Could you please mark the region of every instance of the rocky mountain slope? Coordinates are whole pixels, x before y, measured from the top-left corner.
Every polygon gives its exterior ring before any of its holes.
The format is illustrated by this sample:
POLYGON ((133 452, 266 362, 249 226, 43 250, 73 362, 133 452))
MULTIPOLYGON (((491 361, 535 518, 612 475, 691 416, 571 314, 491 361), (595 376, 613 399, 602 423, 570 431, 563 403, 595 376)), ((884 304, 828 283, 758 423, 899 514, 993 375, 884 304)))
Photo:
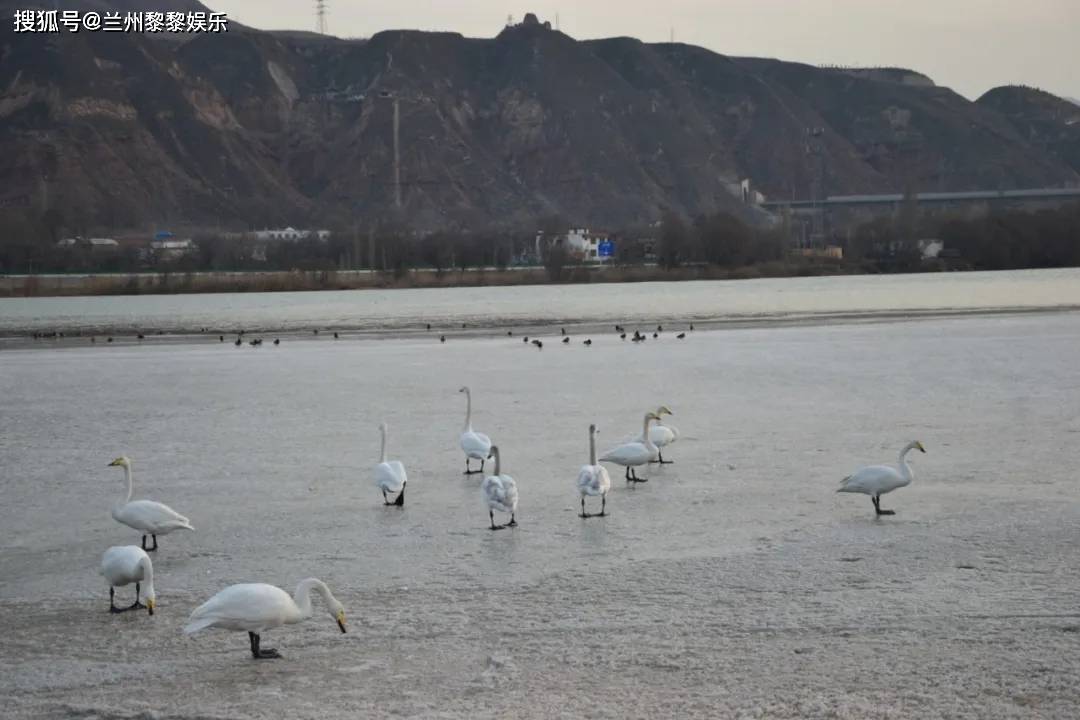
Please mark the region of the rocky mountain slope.
MULTIPOLYGON (((689 215, 722 209, 743 212, 731 186, 744 178, 772 198, 807 197, 815 168, 806 130, 821 127, 821 166, 827 193, 895 191, 910 184, 929 190, 1045 186, 1080 183, 1077 162, 1047 139, 1040 109, 1032 115, 994 104, 990 93, 976 104, 909 71, 853 71, 720 55, 697 47, 617 38, 582 42, 533 22, 503 29, 494 39, 474 39, 451 33, 386 31, 360 42, 303 33, 265 33, 236 26, 226 34, 161 37, 115 33, 15 34, 7 21, 0 35, 0 207, 52 213, 65 227, 270 226, 279 224, 340 226, 392 220, 423 228, 488 224, 528 226, 542 216, 558 214, 577 224, 617 226, 653 220, 665 206, 689 215), (398 112, 398 175, 394 158, 395 104, 398 112)), ((107 0, 83 0, 98 8, 107 0)), ((123 0, 125 10, 141 1, 123 0)))

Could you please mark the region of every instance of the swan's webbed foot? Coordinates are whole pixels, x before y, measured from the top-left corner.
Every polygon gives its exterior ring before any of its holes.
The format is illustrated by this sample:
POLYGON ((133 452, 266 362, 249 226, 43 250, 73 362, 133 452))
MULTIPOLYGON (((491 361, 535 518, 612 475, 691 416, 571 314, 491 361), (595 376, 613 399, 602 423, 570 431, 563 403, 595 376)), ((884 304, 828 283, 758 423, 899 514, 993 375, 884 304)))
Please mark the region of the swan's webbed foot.
POLYGON ((249 635, 250 647, 253 659, 275 659, 283 657, 273 648, 260 649, 260 635, 249 631, 249 635))
POLYGON ((146 552, 153 552, 158 549, 158 545, 156 537, 156 534, 152 534, 151 536, 153 540, 153 546, 149 548, 146 547, 146 535, 142 535, 142 549, 146 552))
POLYGON ((517 525, 516 521, 513 514, 512 513, 510 520, 504 527, 516 527, 517 525))
POLYGON ((500 525, 495 525, 494 520, 493 511, 489 510, 490 525, 490 529, 494 531, 495 530, 499 530, 504 528, 506 526, 500 525))
POLYGON ((145 609, 146 605, 143 604, 137 600, 133 604, 125 609, 126 610, 131 611, 129 610, 145 609))
POLYGON ((400 507, 404 507, 404 488, 403 488, 394 502, 393 505, 400 507))
POLYGON ((895 515, 895 511, 891 510, 883 510, 880 506, 880 496, 872 496, 872 500, 875 510, 876 516, 884 516, 895 515))

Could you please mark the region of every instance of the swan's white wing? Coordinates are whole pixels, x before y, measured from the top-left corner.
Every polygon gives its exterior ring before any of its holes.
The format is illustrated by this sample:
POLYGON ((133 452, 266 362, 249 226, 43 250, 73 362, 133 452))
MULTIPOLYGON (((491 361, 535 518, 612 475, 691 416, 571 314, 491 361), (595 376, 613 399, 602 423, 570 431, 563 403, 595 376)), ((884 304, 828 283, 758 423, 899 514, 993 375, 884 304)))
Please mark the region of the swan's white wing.
POLYGON ((502 512, 513 512, 517 505, 518 497, 516 482, 509 476, 504 474, 497 476, 486 476, 481 486, 481 493, 487 506, 492 509, 502 512))
MULTIPOLYGON (((649 438, 654 445, 662 448, 673 442, 675 438, 670 428, 658 425, 653 425, 649 431, 649 438)), ((639 437, 639 441, 644 439, 639 437)))
POLYGON ((503 491, 502 505, 510 512, 515 512, 518 502, 518 490, 515 482, 513 478, 504 474, 499 476, 502 481, 503 491))
POLYGON ((646 464, 652 458, 652 454, 645 445, 639 442, 625 444, 612 449, 604 453, 599 459, 601 461, 610 462, 625 466, 636 466, 646 464))
POLYGON ((851 475, 841 481, 841 487, 839 492, 849 492, 871 494, 877 494, 886 493, 899 487, 906 483, 905 479, 895 467, 879 465, 861 468, 851 475))
POLYGON ((189 520, 164 504, 148 500, 135 500, 127 503, 114 511, 114 516, 118 521, 135 529, 151 533, 163 535, 178 529, 184 529, 193 530, 189 520))
POLYGON ((678 440, 679 436, 679 432, 677 428, 671 425, 665 424, 660 426, 667 429, 671 433, 672 437, 671 442, 678 440))
POLYGON ((192 612, 184 632, 190 634, 209 627, 257 632, 284 624, 293 616, 296 607, 291 597, 285 591, 271 585, 258 583, 233 585, 222 590, 192 612))
POLYGON ((404 467, 400 461, 390 461, 376 465, 374 473, 376 487, 380 488, 389 492, 396 493, 401 491, 407 478, 404 467))
POLYGON ((140 562, 144 557, 149 563, 149 558, 141 548, 136 546, 116 546, 108 549, 103 556, 101 568, 101 573, 112 586, 121 586, 144 580, 144 571, 140 562))
POLYGON ((467 431, 461 435, 460 443, 461 448, 468 457, 476 459, 486 459, 490 453, 491 447, 491 442, 487 435, 471 431, 467 431))

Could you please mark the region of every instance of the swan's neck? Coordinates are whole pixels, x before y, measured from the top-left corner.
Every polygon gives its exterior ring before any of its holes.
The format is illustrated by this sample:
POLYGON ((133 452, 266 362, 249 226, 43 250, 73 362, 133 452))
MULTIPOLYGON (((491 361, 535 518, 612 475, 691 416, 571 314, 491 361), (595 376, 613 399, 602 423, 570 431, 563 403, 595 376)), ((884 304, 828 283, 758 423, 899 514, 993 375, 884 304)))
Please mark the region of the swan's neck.
POLYGON ((130 464, 124 466, 125 476, 127 487, 127 493, 125 499, 119 504, 122 505, 130 502, 133 494, 133 473, 130 464))
POLYGON ((910 483, 913 479, 913 473, 906 460, 907 454, 912 450, 914 446, 910 445, 904 448, 899 454, 898 463, 899 469, 904 478, 910 483))
POLYGON ((467 432, 472 430, 471 421, 471 393, 467 388, 465 392, 467 400, 467 410, 465 422, 465 426, 464 430, 467 432))
POLYGON ((597 465, 597 455, 596 448, 595 431, 591 431, 589 438, 589 464, 593 466, 597 465))
POLYGON ((497 476, 501 475, 501 468, 500 453, 497 447, 494 450, 494 475, 497 476))
POLYGON ((325 604, 330 607, 333 597, 328 588, 322 581, 314 578, 308 578, 299 583, 293 598, 297 609, 297 614, 291 622, 297 622, 311 617, 313 610, 311 600, 311 593, 313 589, 321 596, 325 604))
POLYGON ((642 436, 645 447, 651 452, 657 452, 657 447, 652 442, 649 436, 649 426, 652 418, 646 417, 644 421, 643 432, 642 436))
POLYGON ((142 596, 149 598, 155 597, 153 575, 153 567, 148 557, 140 558, 140 563, 143 573, 142 585, 146 586, 142 596))
POLYGON ((385 427, 380 426, 381 442, 380 463, 385 463, 387 458, 386 452, 387 440, 387 431, 385 427))

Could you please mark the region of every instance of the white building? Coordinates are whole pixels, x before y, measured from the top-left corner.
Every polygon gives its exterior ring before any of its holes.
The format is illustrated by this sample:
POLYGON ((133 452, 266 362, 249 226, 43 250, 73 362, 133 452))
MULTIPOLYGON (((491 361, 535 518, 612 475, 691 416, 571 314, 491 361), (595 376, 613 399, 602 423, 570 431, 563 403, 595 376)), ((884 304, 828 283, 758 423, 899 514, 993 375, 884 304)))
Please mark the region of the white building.
POLYGON ((169 239, 155 240, 151 241, 150 246, 151 251, 158 257, 163 258, 173 258, 180 257, 194 252, 199 248, 194 241, 190 239, 175 239, 169 239))
MULTIPOLYGON (((606 263, 612 261, 614 257, 614 242, 607 233, 596 231, 591 231, 587 228, 571 228, 563 236, 555 236, 551 241, 557 241, 561 239, 570 253, 579 257, 586 262, 606 263)), ((540 247, 544 236, 541 231, 536 237, 537 256, 541 258, 540 247)))

